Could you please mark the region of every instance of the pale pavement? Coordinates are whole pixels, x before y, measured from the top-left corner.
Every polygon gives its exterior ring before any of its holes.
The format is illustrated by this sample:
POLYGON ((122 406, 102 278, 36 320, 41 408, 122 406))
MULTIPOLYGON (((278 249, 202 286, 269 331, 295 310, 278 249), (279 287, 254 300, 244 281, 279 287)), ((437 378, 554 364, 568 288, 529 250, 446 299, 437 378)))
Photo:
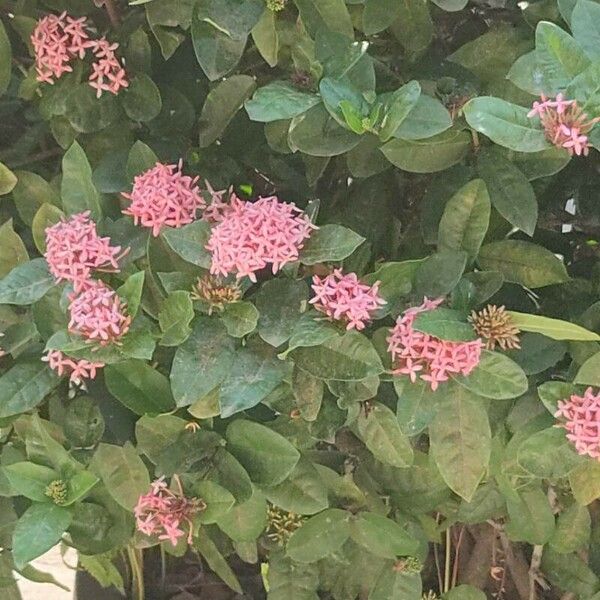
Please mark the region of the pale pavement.
MULTIPOLYGON (((56 546, 45 554, 31 563, 38 569, 51 574, 62 584, 66 586, 71 590, 68 592, 52 584, 43 583, 45 584, 34 583, 23 578, 17 575, 19 588, 21 592, 23 600, 73 600, 73 595, 75 576, 75 571, 64 564, 63 560, 60 553, 60 547, 56 546)), ((65 559, 68 565, 75 566, 77 561, 75 550, 69 550, 66 555, 65 559)))

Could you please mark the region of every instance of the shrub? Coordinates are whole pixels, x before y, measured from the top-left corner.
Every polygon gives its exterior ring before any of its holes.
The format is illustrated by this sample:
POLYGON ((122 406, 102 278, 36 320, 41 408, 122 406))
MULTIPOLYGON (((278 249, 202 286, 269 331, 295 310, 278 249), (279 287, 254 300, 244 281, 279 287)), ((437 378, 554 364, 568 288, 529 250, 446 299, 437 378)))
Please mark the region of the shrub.
POLYGON ((49 580, 28 563, 60 541, 80 552, 80 565, 100 581, 143 598, 142 556, 154 556, 176 571, 198 556, 231 589, 271 600, 362 600, 599 598, 597 500, 600 496, 600 329, 598 247, 598 152, 600 145, 600 5, 590 0, 515 3, 457 0, 153 0, 33 0, 0 2, 0 195, 0 346, 0 487, 2 572, 49 580), (247 587, 242 573, 263 574, 256 592, 247 587))

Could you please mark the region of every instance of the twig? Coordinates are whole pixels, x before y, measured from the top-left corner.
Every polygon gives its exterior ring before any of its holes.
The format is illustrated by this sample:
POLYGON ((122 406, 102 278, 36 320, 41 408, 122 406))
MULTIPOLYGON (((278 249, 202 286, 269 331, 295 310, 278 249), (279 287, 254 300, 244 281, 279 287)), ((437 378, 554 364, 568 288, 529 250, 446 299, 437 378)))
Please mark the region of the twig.
MULTIPOLYGON (((441 591, 443 588, 443 583, 439 559, 438 543, 434 543, 433 545, 434 559, 437 573, 439 590, 441 591)), ((436 519, 436 523, 439 524, 440 516, 438 512, 436 519)))
POLYGON ((450 574, 451 562, 451 527, 447 527, 445 534, 445 557, 444 580, 444 585, 443 592, 446 593, 450 590, 450 580, 451 572, 450 574))
POLYGON ((465 529, 464 524, 461 528, 458 539, 455 549, 455 555, 453 568, 452 573, 452 580, 451 587, 455 587, 457 583, 459 562, 460 554, 460 550, 462 542, 465 529))
POLYGON ((532 554, 529 572, 529 600, 537 600, 536 585, 539 579, 539 568, 540 568, 543 550, 543 545, 535 545, 532 554))

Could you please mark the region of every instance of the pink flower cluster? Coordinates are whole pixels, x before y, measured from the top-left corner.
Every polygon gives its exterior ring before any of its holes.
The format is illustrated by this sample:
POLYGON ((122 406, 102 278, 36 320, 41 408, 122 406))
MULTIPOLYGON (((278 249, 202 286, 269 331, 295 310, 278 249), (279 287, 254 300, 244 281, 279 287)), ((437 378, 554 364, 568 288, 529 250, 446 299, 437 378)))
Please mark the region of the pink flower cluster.
POLYGON ((192 516, 201 509, 200 504, 196 499, 189 499, 184 496, 175 493, 169 489, 163 477, 152 483, 150 491, 140 497, 134 511, 137 529, 147 536, 158 535, 158 540, 169 540, 173 546, 177 545, 178 539, 185 535, 185 531, 181 527, 182 523, 186 523, 188 527, 187 543, 192 544, 193 531, 192 516))
POLYGON ((567 431, 566 437, 574 445, 577 452, 581 455, 585 455, 600 460, 600 394, 594 394, 592 388, 588 387, 583 396, 574 394, 567 400, 559 401, 555 417, 565 421, 559 425, 567 431))
POLYGON ((178 228, 193 221, 198 210, 207 206, 196 184, 198 178, 193 178, 185 175, 181 172, 182 162, 177 165, 166 165, 158 162, 154 167, 135 177, 132 192, 122 194, 131 201, 130 206, 121 212, 133 217, 136 224, 151 228, 153 236, 158 236, 162 227, 167 226, 178 228))
POLYGON ((221 221, 229 208, 231 200, 236 197, 231 186, 228 190, 215 191, 207 180, 205 180, 206 189, 211 198, 211 200, 209 204, 203 208, 202 216, 202 220, 211 223, 216 223, 221 221))
POLYGON ((81 335, 89 341, 96 342, 102 346, 118 341, 130 329, 131 317, 126 314, 126 306, 115 292, 99 280, 92 280, 87 285, 84 290, 77 295, 72 295, 69 303, 70 320, 68 326, 69 332, 81 335))
POLYGON ((393 363, 393 373, 408 375, 414 384, 418 376, 423 380, 429 382, 432 390, 436 390, 441 382, 447 381, 450 375, 455 374, 469 375, 478 364, 484 343, 479 339, 468 342, 455 342, 442 340, 428 334, 417 331, 413 327, 414 320, 419 313, 435 309, 442 303, 443 299, 431 300, 425 298, 421 306, 408 309, 398 319, 387 340, 393 363))
POLYGON ((49 350, 43 358, 42 356, 42 361, 47 362, 49 367, 55 371, 59 376, 68 375, 71 382, 76 384, 81 385, 85 379, 95 379, 97 370, 102 368, 106 365, 101 362, 92 362, 82 359, 74 359, 67 356, 58 350, 49 350))
POLYGON ((35 57, 35 63, 38 81, 52 84, 65 73, 72 71, 71 61, 76 58, 83 59, 90 48, 95 57, 89 81, 90 85, 96 89, 99 98, 104 90, 116 94, 123 88, 128 87, 127 75, 114 52, 118 47, 118 43, 111 44, 104 38, 97 40, 90 40, 86 17, 75 19, 64 12, 58 16, 49 14, 39 20, 31 36, 35 57))
POLYGON ((589 142, 587 134, 600 119, 596 118, 589 120, 587 116, 578 105, 576 100, 565 100, 563 95, 559 93, 554 100, 549 99, 542 95, 540 102, 535 101, 528 115, 529 119, 539 115, 547 139, 557 147, 567 149, 570 155, 587 156, 589 152, 589 142))
POLYGON ((361 283, 355 273, 343 274, 341 269, 336 269, 324 278, 314 275, 312 288, 316 296, 309 301, 319 311, 325 313, 331 320, 341 320, 345 322, 347 330, 355 329, 362 330, 371 319, 371 314, 387 302, 378 295, 379 281, 371 286, 361 283))
POLYGON ((304 213, 292 203, 280 202, 277 197, 265 197, 253 202, 244 202, 233 195, 228 208, 220 215, 220 221, 213 229, 208 243, 206 247, 212 254, 211 274, 225 276, 235 272, 237 279, 246 276, 256 283, 256 272, 271 264, 273 275, 285 264, 298 260, 300 249, 315 227, 304 213))
POLYGON ((89 283, 92 271, 97 270, 119 272, 117 261, 128 251, 121 252, 121 246, 110 246, 110 237, 100 237, 97 232, 96 225, 90 218, 90 211, 76 214, 45 229, 46 241, 46 248, 45 257, 51 273, 58 282, 65 281, 72 283, 76 292, 80 291, 89 283))

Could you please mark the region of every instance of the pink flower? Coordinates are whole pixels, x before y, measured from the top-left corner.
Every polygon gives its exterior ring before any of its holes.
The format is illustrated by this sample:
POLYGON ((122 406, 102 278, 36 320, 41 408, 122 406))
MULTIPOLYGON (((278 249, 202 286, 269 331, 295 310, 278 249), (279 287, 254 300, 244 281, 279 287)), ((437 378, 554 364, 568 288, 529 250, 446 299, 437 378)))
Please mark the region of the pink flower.
POLYGON ((72 294, 69 306, 70 318, 68 328, 70 332, 80 335, 91 342, 96 342, 102 346, 115 342, 125 335, 129 329, 132 318, 125 313, 126 307, 118 295, 101 281, 94 280, 89 282, 85 289, 78 294, 72 294))
POLYGON ((324 278, 314 275, 312 288, 316 296, 309 301, 317 310, 324 313, 332 320, 341 320, 346 322, 346 330, 355 329, 362 330, 371 319, 371 314, 387 302, 378 295, 379 281, 371 286, 361 283, 355 273, 343 274, 341 269, 336 269, 324 278))
POLYGON ((89 38, 87 30, 87 22, 85 17, 76 19, 63 12, 60 16, 48 15, 39 20, 31 36, 35 57, 35 64, 38 81, 52 84, 65 73, 73 71, 70 65, 71 60, 76 57, 83 58, 87 49, 94 43, 89 38))
POLYGON ((468 375, 478 365, 483 344, 480 339, 468 342, 454 342, 442 340, 430 335, 417 331, 412 326, 418 313, 435 309, 442 303, 443 299, 431 300, 425 299, 421 306, 408 309, 398 319, 387 340, 393 363, 393 373, 407 375, 413 383, 419 378, 430 383, 431 388, 434 392, 441 382, 447 381, 450 375, 457 374, 468 375))
POLYGON ((58 282, 67 281, 72 283, 76 292, 84 288, 90 279, 92 271, 96 270, 118 272, 119 270, 117 261, 124 256, 128 250, 121 252, 121 246, 110 246, 110 237, 100 237, 97 232, 95 223, 89 218, 90 211, 73 215, 46 229, 46 248, 45 257, 51 273, 58 282))
POLYGON ((198 209, 204 208, 206 204, 200 193, 196 184, 198 177, 194 178, 184 175, 181 171, 182 164, 180 160, 179 165, 168 165, 157 163, 154 167, 135 177, 131 194, 124 193, 123 196, 131 201, 130 206, 121 212, 127 215, 133 216, 135 224, 151 228, 153 236, 158 236, 162 227, 167 226, 178 228, 190 223, 194 220, 198 209))
POLYGON ((562 419, 566 421, 560 424, 567 432, 566 437, 574 446, 579 455, 585 455, 600 460, 600 394, 594 394, 591 387, 588 387, 583 396, 573 395, 567 400, 558 401, 558 409, 554 416, 558 419, 562 419))
POLYGON ((299 252, 312 230, 316 228, 304 213, 293 204, 280 202, 277 197, 264 197, 255 202, 245 202, 232 195, 229 207, 221 216, 221 220, 213 229, 208 243, 206 247, 212 254, 211 274, 225 276, 235 272, 237 279, 246 276, 256 283, 256 272, 272 264, 273 275, 285 264, 298 260, 299 252))
POLYGON ((211 197, 211 202, 203 208, 202 216, 202 220, 211 223, 216 223, 221 221, 226 213, 229 209, 231 200, 236 197, 231 186, 228 190, 215 191, 207 180, 205 180, 205 184, 207 191, 211 197), (224 198, 227 193, 228 199, 224 198))
POLYGON ((55 371, 60 376, 69 375, 69 379, 72 383, 80 385, 87 379, 95 379, 98 369, 104 368, 105 364, 101 362, 92 362, 82 359, 74 359, 57 350, 49 350, 41 360, 48 363, 48 366, 55 371))
POLYGON ((534 102, 532 110, 528 113, 528 117, 539 116, 547 139, 557 147, 567 149, 570 155, 587 156, 589 152, 589 142, 587 134, 600 119, 596 118, 588 120, 588 116, 581 109, 575 100, 565 100, 562 94, 558 94, 554 100, 547 99, 542 95, 541 102, 534 102))
POLYGON ((157 535, 159 540, 169 540, 175 547, 180 537, 185 536, 185 531, 181 528, 182 522, 188 526, 188 534, 187 538, 188 544, 192 544, 193 532, 192 518, 195 513, 205 508, 205 504, 200 500, 195 498, 190 499, 169 489, 163 477, 152 483, 150 491, 140 496, 134 511, 137 529, 147 536, 157 535))
POLYGON ((117 94, 122 88, 127 88, 129 84, 126 73, 120 61, 115 54, 115 50, 119 47, 118 43, 110 43, 104 38, 89 43, 96 60, 92 65, 92 72, 89 78, 89 84, 97 90, 97 97, 100 98, 103 91, 107 91, 113 94, 117 94))

